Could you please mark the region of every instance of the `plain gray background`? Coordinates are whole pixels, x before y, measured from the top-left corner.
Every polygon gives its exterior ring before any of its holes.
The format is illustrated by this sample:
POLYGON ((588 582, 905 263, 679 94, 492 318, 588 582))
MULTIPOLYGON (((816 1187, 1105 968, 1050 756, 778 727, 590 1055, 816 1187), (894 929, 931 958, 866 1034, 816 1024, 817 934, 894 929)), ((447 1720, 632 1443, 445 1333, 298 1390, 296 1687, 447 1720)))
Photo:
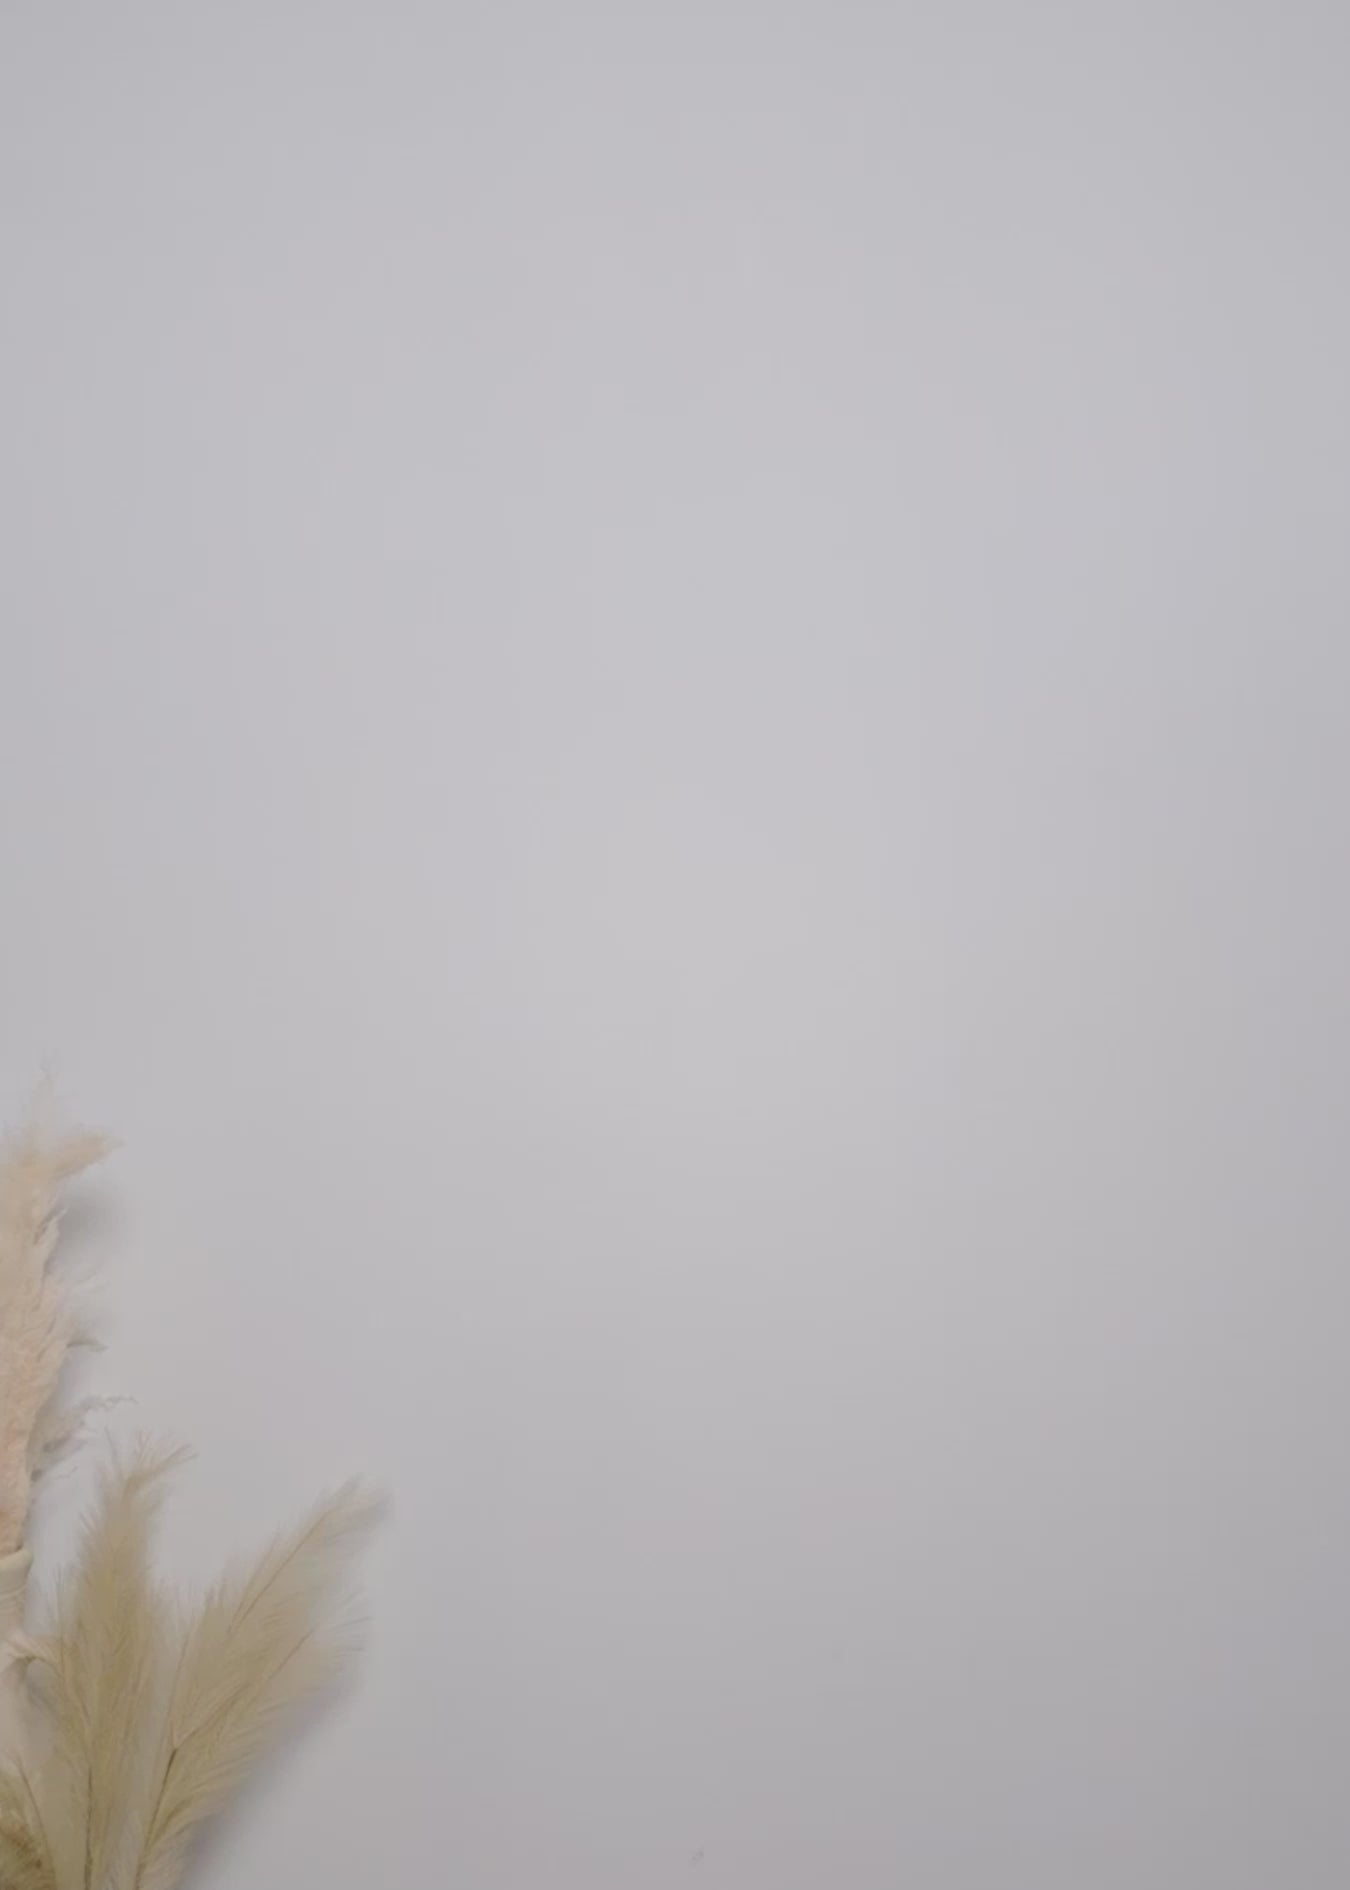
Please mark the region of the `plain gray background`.
POLYGON ((201 1573, 355 1464, 392 1485, 396 1512, 370 1567, 375 1636, 361 1685, 204 1858, 202 1886, 472 1885, 474 1890, 1343 1889, 1350 1867, 1347 838, 1350 28, 1340 6, 711 4, 6 3, 0 11, 2 1079, 15 1107, 43 1059, 127 1148, 89 1195, 77 1242, 103 1255, 110 1349, 97 1383, 138 1395, 137 1418, 200 1444, 165 1544, 174 1566, 201 1573))

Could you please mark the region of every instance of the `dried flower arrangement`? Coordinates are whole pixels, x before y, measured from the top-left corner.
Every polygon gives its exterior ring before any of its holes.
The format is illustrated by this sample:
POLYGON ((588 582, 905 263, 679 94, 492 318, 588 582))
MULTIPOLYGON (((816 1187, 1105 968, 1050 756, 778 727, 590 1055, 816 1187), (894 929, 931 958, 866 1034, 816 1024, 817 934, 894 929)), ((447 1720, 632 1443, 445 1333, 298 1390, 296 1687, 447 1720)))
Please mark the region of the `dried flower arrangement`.
POLYGON ((152 1533, 167 1477, 181 1456, 144 1446, 108 1464, 71 1568, 58 1580, 49 1619, 30 1631, 23 1619, 31 1555, 25 1539, 33 1485, 81 1429, 87 1408, 63 1403, 60 1380, 68 1351, 86 1337, 68 1291, 52 1268, 60 1186, 103 1153, 102 1141, 89 1135, 54 1136, 35 1125, 0 1151, 0 1890, 169 1890, 180 1881, 198 1827, 227 1801, 292 1710, 332 1679, 349 1649, 339 1604, 353 1549, 370 1517, 370 1500, 351 1484, 324 1502, 241 1573, 223 1578, 190 1607, 168 1592, 152 1571, 152 1533))

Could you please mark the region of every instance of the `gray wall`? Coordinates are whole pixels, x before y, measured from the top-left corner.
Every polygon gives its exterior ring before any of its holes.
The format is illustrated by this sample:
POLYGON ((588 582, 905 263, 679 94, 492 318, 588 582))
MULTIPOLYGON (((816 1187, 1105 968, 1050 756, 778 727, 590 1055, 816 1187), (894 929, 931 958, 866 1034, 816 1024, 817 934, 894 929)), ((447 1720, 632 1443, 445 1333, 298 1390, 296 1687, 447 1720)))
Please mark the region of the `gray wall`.
POLYGON ((477 1890, 1009 1890, 1342 1890, 1350 1868, 1347 1462, 1347 804, 1349 23, 1328 5, 419 4, 9 4, 0 16, 2 1079, 14 1105, 42 1059, 126 1142, 76 1233, 104 1255, 110 1349, 96 1382, 139 1394, 136 1419, 201 1442, 165 1551, 191 1573, 357 1462, 394 1486, 396 1515, 371 1568, 376 1635, 363 1686, 207 1856, 202 1885, 472 1885, 477 1890))

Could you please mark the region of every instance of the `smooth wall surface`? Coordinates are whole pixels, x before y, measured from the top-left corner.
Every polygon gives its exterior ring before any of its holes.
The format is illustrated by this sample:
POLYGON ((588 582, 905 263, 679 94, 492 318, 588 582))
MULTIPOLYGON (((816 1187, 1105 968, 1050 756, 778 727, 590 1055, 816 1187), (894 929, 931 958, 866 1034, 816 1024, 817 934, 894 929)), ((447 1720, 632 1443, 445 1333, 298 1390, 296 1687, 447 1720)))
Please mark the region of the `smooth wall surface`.
POLYGON ((390 1484, 395 1512, 370 1566, 374 1639, 362 1682, 202 1858, 202 1889, 466 1885, 476 1890, 1272 1890, 1341 1890, 1350 1872, 1350 1376, 1347 1372, 1348 798, 1350 25, 1332 4, 431 4, 7 4, 0 8, 0 795, 0 1078, 11 1109, 50 1059, 73 1106, 126 1144, 85 1196, 71 1244, 102 1266, 109 1347, 93 1382, 136 1394, 135 1421, 200 1445, 165 1540, 171 1564, 201 1574, 355 1465, 390 1484))

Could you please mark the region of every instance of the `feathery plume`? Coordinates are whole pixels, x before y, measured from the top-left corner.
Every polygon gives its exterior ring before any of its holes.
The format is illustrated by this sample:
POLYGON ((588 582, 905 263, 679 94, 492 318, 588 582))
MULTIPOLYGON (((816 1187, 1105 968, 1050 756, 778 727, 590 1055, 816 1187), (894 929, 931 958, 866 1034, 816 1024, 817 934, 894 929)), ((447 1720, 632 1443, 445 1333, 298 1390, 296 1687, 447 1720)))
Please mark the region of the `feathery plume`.
POLYGON ((45 1755, 34 1784, 34 1799, 57 1890, 124 1884, 130 1862, 130 1813, 149 1765, 142 1729, 162 1710, 171 1655, 170 1612, 150 1573, 151 1538, 166 1475, 183 1457, 141 1446, 127 1465, 115 1459, 103 1474, 97 1507, 85 1527, 74 1569, 58 1590, 55 1619, 49 1634, 20 1644, 47 1715, 45 1755))
POLYGON ((27 1563, 24 1538, 34 1479, 75 1439, 89 1410, 110 1401, 63 1402, 58 1391, 71 1346, 90 1342, 66 1287, 52 1270, 59 1187, 106 1152, 102 1137, 48 1132, 36 1112, 30 1128, 0 1146, 0 1561, 7 1557, 0 1670, 5 1710, 0 1768, 0 1890, 175 1890, 200 1825, 226 1803, 293 1711, 333 1679, 350 1648, 339 1605, 354 1546, 374 1513, 371 1499, 352 1483, 320 1502, 300 1526, 277 1538, 251 1567, 221 1580, 193 1607, 182 1606, 155 1580, 151 1543, 166 1481, 183 1456, 142 1444, 126 1461, 113 1454, 45 1632, 28 1636, 20 1626, 27 1563))
POLYGON ((70 1441, 82 1420, 79 1412, 62 1412, 57 1395, 61 1372, 70 1348, 84 1337, 67 1291, 50 1266, 58 1232, 57 1193, 61 1184, 86 1168, 106 1151, 104 1139, 92 1134, 49 1135, 35 1118, 31 1126, 0 1149, 0 1557, 22 1545, 34 1479, 70 1441))
POLYGON ((200 1825, 225 1805, 293 1711, 336 1677, 351 1646, 338 1607, 354 1548, 373 1514, 372 1500, 352 1484, 320 1503, 299 1527, 276 1540, 250 1569, 221 1581, 186 1613, 152 1580, 149 1542, 165 1474, 181 1459, 143 1447, 130 1462, 107 1472, 72 1575, 61 1590, 51 1632, 21 1643, 46 1720, 42 1754, 30 1779, 17 1763, 0 1767, 0 1883, 15 1890, 175 1890, 200 1825))

